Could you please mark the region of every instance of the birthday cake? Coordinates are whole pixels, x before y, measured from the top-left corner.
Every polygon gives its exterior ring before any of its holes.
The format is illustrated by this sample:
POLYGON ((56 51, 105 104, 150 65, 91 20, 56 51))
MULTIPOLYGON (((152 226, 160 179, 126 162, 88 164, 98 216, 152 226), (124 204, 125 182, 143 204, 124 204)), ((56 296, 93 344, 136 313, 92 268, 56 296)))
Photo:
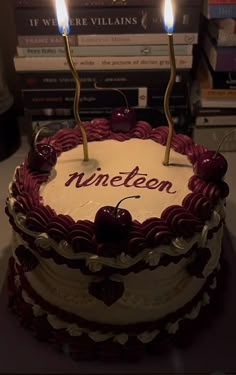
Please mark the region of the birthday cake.
POLYGON ((109 121, 100 119, 85 123, 90 157, 88 161, 83 161, 83 149, 80 129, 62 130, 50 139, 43 139, 16 170, 10 187, 6 210, 13 228, 13 255, 10 260, 8 277, 9 293, 9 305, 18 314, 23 325, 31 329, 38 338, 50 342, 59 349, 78 359, 99 358, 106 359, 136 357, 141 351, 152 350, 164 337, 172 337, 179 332, 185 322, 194 320, 211 301, 211 296, 217 285, 217 277, 220 266, 225 199, 229 190, 223 179, 228 165, 222 155, 209 152, 203 147, 195 144, 192 139, 184 135, 173 135, 169 166, 163 165, 168 129, 164 127, 153 129, 145 122, 139 121, 135 127, 126 133, 112 131, 109 121))

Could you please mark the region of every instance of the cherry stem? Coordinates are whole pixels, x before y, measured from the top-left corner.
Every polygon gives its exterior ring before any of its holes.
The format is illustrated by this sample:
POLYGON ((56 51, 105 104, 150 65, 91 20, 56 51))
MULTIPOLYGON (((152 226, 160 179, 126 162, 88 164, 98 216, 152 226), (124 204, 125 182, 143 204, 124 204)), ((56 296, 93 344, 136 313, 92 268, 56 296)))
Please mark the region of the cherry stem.
MULTIPOLYGON (((41 134, 43 130, 45 130, 49 132, 49 129, 45 126, 44 126, 40 128, 37 132, 34 139, 34 148, 37 144, 39 135, 41 134)), ((49 141, 48 139, 48 143, 49 145, 49 141)))
POLYGON ((128 110, 129 106, 128 101, 126 96, 121 89, 115 88, 111 88, 98 86, 96 82, 95 81, 94 86, 95 88, 99 90, 114 91, 115 91, 121 94, 123 97, 125 104, 125 105, 128 110))
POLYGON ((132 198, 137 199, 138 199, 142 196, 139 195, 135 195, 137 196, 129 196, 122 199, 118 202, 114 210, 114 215, 116 216, 119 206, 124 200, 132 198))
POLYGON ((219 145, 214 155, 213 154, 213 158, 216 158, 217 155, 220 151, 220 149, 224 142, 228 137, 230 135, 236 131, 236 129, 234 129, 232 130, 225 135, 219 144, 219 145))

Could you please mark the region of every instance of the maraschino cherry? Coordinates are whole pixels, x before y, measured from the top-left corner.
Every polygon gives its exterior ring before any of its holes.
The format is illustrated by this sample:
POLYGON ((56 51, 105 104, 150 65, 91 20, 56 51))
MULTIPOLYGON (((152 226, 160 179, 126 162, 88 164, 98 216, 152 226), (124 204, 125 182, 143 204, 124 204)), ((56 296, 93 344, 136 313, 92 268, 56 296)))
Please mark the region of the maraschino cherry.
POLYGON ((217 182, 221 180, 225 175, 227 171, 228 165, 226 160, 223 155, 215 151, 207 151, 200 155, 200 156, 194 165, 194 173, 205 181, 210 182, 217 182))
POLYGON ((220 149, 225 140, 231 133, 235 131, 235 129, 230 132, 223 138, 218 147, 217 151, 207 151, 200 155, 198 159, 194 165, 194 173, 205 181, 208 182, 219 182, 225 175, 228 169, 228 165, 227 161, 221 153, 220 155, 220 149))
POLYGON ((43 126, 37 133, 34 140, 34 143, 29 152, 28 157, 28 161, 30 169, 34 171, 47 173, 51 171, 51 169, 55 166, 57 159, 57 154, 55 148, 49 143, 38 143, 38 139, 39 135, 42 131, 46 129, 43 126))
POLYGON ((135 127, 137 121, 136 116, 136 114, 135 110, 129 107, 127 98, 124 93, 120 89, 116 88, 105 88, 98 86, 95 82, 95 85, 94 85, 96 89, 105 90, 110 90, 115 91, 122 95, 125 105, 126 106, 115 109, 112 111, 111 120, 111 128, 113 132, 121 132, 126 133, 130 131, 131 129, 135 127))
POLYGON ((110 206, 106 206, 102 207, 98 210, 96 214, 94 224, 95 222, 95 227, 96 237, 99 242, 111 242, 119 240, 123 240, 127 236, 130 226, 132 222, 132 217, 129 211, 125 209, 119 208, 119 206, 124 200, 132 198, 138 199, 141 196, 138 195, 126 197, 119 201, 116 207, 110 206))

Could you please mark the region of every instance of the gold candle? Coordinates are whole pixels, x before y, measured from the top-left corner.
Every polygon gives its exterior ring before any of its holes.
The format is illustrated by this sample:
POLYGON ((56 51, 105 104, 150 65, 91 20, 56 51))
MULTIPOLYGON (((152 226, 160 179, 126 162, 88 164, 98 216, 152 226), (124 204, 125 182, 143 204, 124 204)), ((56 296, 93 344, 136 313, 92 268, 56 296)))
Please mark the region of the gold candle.
POLYGON ((171 71, 169 80, 164 99, 164 109, 165 113, 168 123, 169 129, 164 158, 163 164, 167 166, 169 165, 170 152, 171 144, 174 133, 174 126, 173 119, 171 115, 169 105, 171 92, 176 78, 176 67, 174 50, 173 35, 173 30, 174 22, 173 11, 172 7, 171 0, 165 0, 165 8, 164 13, 165 27, 168 37, 169 52, 170 68, 171 71))
POLYGON ((69 18, 66 5, 64 0, 56 0, 56 8, 58 24, 59 30, 63 38, 65 48, 65 52, 68 65, 71 72, 74 78, 76 85, 74 101, 73 110, 75 119, 81 131, 83 143, 84 161, 89 161, 88 150, 87 135, 83 124, 80 118, 79 112, 79 108, 80 92, 81 88, 79 76, 78 72, 77 72, 72 58, 71 53, 68 35, 69 35, 69 18))

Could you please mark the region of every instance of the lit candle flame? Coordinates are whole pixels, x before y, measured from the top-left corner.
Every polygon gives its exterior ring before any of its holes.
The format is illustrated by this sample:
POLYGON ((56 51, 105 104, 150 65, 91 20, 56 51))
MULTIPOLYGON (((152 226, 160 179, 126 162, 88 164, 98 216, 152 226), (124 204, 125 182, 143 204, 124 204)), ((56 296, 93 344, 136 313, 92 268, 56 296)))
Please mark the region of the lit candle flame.
POLYGON ((172 5, 171 0, 165 0, 164 15, 164 19, 165 29, 168 34, 172 34, 174 30, 174 18, 172 5))
POLYGON ((62 34, 68 35, 70 32, 69 17, 66 5, 65 0, 56 0, 56 9, 57 17, 59 32, 62 34))

